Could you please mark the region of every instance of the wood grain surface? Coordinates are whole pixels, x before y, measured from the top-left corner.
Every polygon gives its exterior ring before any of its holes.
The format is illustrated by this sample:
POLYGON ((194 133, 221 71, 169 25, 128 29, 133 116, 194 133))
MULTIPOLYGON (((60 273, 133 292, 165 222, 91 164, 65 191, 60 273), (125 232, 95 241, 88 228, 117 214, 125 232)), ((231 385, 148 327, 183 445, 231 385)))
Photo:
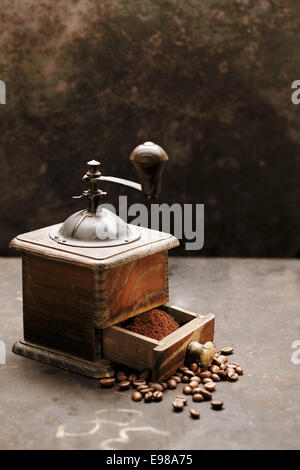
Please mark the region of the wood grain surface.
POLYGON ((106 319, 101 322, 97 322, 97 326, 107 327, 155 307, 168 302, 169 298, 168 283, 168 259, 167 252, 162 252, 136 260, 104 272, 104 295, 106 299, 106 319))
MULTIPOLYGON (((92 361, 100 359, 100 349, 96 346, 100 336, 95 329, 95 320, 99 306, 96 300, 94 287, 95 283, 94 272, 86 267, 62 263, 26 253, 23 257, 23 303, 24 325, 24 339, 29 342, 57 350, 67 352, 76 356, 92 361)), ((102 282, 98 277, 98 286, 102 282)))
POLYGON ((97 361, 101 356, 101 341, 102 329, 157 306, 168 301, 168 267, 167 252, 163 252, 122 264, 113 269, 96 271, 87 266, 70 264, 27 253, 23 257, 23 300, 24 322, 24 339, 32 343, 66 352, 91 361, 97 361))
POLYGON ((99 270, 104 270, 113 268, 123 264, 161 252, 166 251, 179 245, 179 241, 171 234, 149 229, 143 227, 139 227, 141 238, 134 242, 124 245, 102 248, 86 248, 74 247, 60 244, 51 239, 49 235, 49 232, 60 225, 54 225, 19 235, 10 242, 10 247, 20 251, 36 254, 43 257, 69 263, 83 265, 89 265, 92 269, 99 270))

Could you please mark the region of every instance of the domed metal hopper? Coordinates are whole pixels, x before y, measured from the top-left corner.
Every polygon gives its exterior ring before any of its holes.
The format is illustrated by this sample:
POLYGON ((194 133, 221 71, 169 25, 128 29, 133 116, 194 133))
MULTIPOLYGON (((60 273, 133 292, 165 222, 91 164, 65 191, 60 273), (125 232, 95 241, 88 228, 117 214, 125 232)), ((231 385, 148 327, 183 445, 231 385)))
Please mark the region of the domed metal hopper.
POLYGON ((92 213, 87 210, 80 211, 73 214, 57 229, 50 233, 50 237, 57 242, 65 245, 83 247, 104 247, 115 246, 133 242, 140 238, 139 228, 128 224, 114 213, 103 207, 99 206, 96 213, 92 213))

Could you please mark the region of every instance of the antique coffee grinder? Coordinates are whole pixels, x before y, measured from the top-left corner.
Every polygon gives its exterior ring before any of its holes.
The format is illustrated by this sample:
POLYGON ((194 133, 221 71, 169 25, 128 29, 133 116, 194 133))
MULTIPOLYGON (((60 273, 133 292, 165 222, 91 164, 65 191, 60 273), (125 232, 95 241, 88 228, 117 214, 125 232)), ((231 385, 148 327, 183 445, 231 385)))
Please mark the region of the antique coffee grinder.
POLYGON ((141 184, 114 177, 102 176, 99 169, 100 163, 94 160, 88 162, 88 170, 83 179, 83 191, 81 196, 88 199, 88 208, 75 213, 66 219, 64 223, 21 234, 11 241, 10 246, 22 252, 23 268, 23 300, 24 338, 13 345, 14 353, 87 376, 97 378, 112 376, 111 360, 139 370, 150 368, 155 379, 162 380, 171 375, 184 360, 187 352, 191 354, 197 353, 198 344, 213 340, 214 317, 211 313, 204 317, 177 307, 168 306, 168 250, 179 245, 178 239, 169 234, 129 224, 100 204, 105 194, 99 186, 103 182, 118 183, 142 191, 149 198, 158 197, 161 189, 161 176, 168 157, 161 147, 149 141, 135 148, 129 158, 137 170, 141 184), (118 325, 122 321, 156 307, 166 311, 176 319, 181 327, 160 341, 155 340, 127 330, 118 325))

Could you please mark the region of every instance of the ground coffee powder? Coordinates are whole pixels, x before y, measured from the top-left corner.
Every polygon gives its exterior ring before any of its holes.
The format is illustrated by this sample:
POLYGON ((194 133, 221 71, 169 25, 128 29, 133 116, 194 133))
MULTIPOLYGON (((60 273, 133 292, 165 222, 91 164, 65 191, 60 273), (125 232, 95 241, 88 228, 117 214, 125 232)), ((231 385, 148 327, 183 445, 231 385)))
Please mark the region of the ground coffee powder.
POLYGON ((142 313, 132 318, 121 324, 122 327, 126 329, 157 340, 161 340, 172 332, 179 328, 180 325, 176 322, 172 316, 161 310, 157 309, 153 309, 142 313))

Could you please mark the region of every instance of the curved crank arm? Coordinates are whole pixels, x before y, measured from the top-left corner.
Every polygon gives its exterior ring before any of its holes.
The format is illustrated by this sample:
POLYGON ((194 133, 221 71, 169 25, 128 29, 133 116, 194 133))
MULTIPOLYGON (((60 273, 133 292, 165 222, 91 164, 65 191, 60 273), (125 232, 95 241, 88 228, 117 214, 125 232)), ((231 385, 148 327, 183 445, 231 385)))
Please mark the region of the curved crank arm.
POLYGON ((116 177, 108 176, 101 176, 101 181, 106 181, 123 185, 134 189, 140 191, 142 191, 142 187, 141 184, 124 179, 116 177))

